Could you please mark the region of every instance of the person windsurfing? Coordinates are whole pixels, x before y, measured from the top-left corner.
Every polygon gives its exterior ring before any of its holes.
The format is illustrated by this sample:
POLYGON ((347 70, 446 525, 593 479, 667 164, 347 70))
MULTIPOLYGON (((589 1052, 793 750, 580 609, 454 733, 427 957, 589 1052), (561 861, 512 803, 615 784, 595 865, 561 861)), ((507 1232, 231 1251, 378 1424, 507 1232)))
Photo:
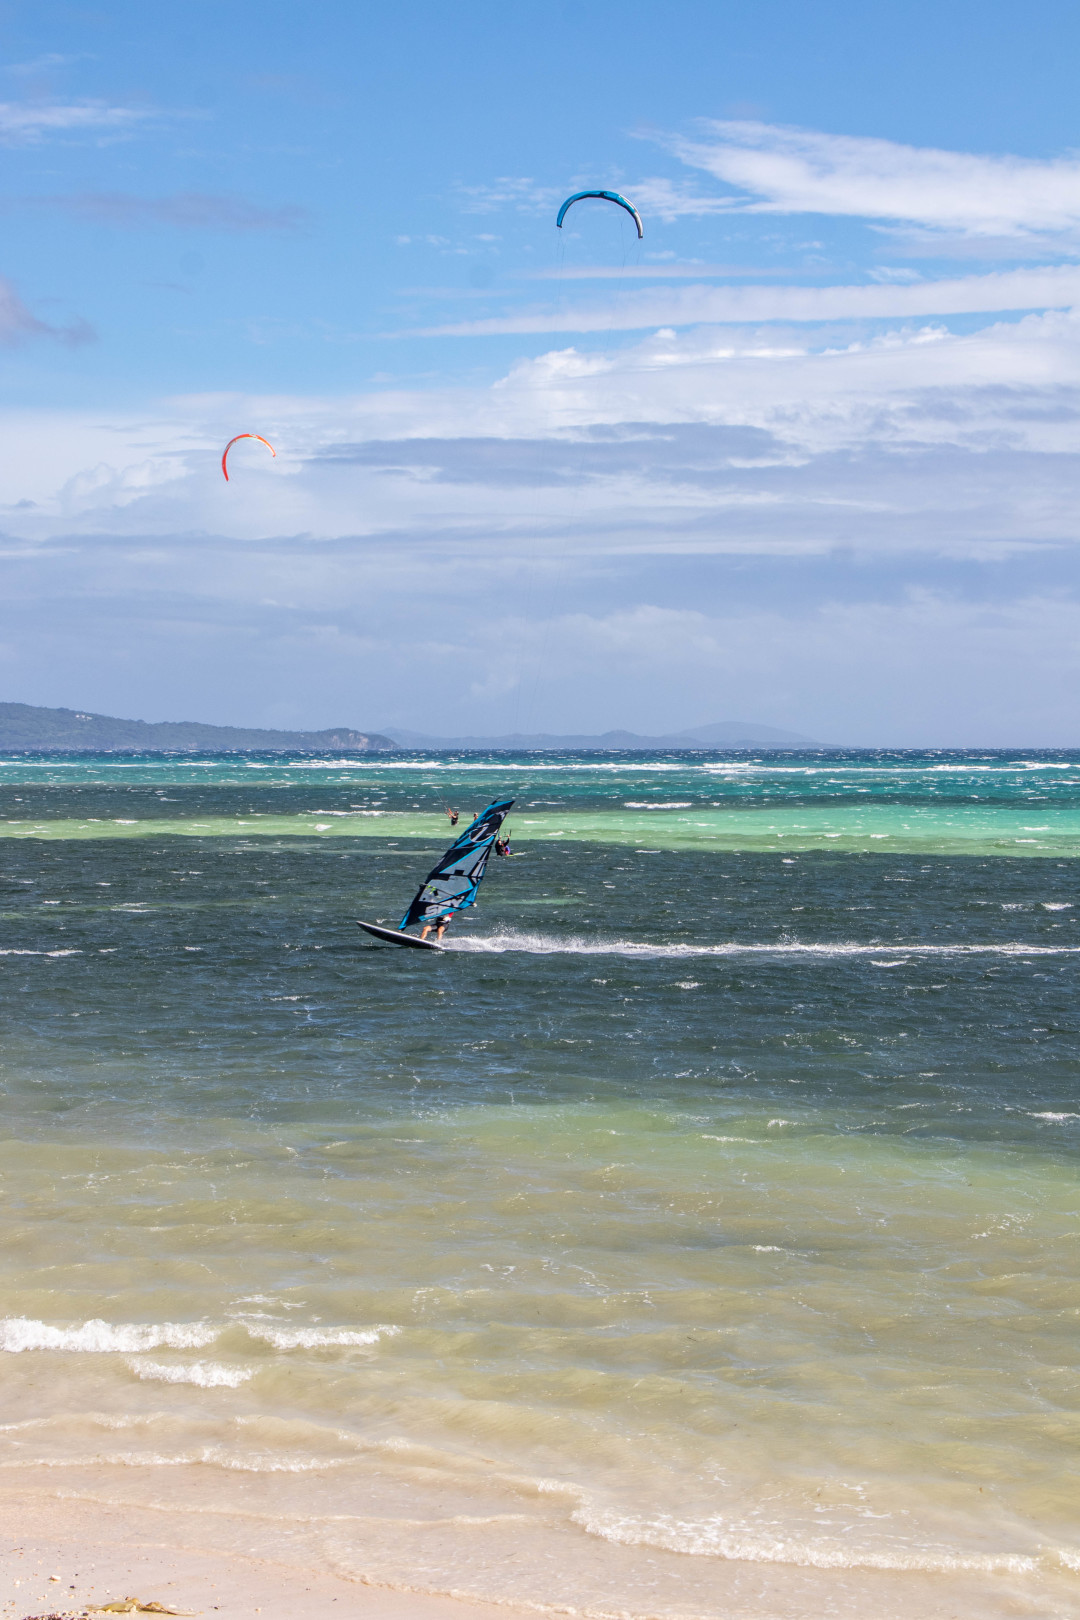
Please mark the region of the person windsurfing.
POLYGON ((396 930, 358 920, 359 927, 383 941, 436 950, 453 916, 459 911, 473 905, 491 853, 505 818, 514 801, 508 798, 493 800, 456 839, 424 879, 396 930), (416 923, 423 928, 420 937, 406 935, 406 930, 416 923), (433 928, 436 932, 435 942, 426 938, 433 928))

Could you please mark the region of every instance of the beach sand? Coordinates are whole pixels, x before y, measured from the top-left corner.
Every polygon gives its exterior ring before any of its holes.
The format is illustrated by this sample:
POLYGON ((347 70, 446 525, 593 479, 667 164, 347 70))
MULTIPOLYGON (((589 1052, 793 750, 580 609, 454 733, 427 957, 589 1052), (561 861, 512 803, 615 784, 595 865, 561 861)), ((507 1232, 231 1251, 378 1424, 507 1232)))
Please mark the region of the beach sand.
POLYGON ((256 1616, 309 1620, 330 1615, 335 1620, 522 1620, 534 1611, 385 1588, 286 1563, 201 1547, 192 1526, 162 1521, 162 1514, 8 1492, 0 1494, 0 1616, 20 1620, 30 1616, 81 1615, 90 1608, 128 1597, 222 1620, 252 1620, 256 1616))

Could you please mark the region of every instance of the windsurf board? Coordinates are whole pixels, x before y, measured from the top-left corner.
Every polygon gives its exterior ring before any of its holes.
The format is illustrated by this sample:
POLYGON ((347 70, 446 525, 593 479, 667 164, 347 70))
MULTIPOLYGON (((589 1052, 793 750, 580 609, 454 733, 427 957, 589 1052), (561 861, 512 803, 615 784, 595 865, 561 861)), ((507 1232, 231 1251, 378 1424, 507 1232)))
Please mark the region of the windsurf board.
POLYGON ((356 925, 374 937, 388 943, 431 951, 441 951, 445 948, 433 940, 423 940, 418 937, 393 928, 358 920, 356 925))

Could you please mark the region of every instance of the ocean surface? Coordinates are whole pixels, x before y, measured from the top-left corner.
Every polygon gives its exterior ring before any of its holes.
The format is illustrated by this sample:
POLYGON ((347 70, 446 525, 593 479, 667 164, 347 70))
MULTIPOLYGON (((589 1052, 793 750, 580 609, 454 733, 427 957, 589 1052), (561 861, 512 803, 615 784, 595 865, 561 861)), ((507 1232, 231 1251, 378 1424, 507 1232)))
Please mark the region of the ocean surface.
POLYGON ((3 998, 0 1291, 0 1486, 136 1509, 185 1542, 273 1553, 375 1582, 592 1615, 766 1619, 1080 1616, 1080 1002, 1080 754, 695 754, 691 755, 27 757, 0 758, 0 994, 3 998), (354 927, 357 916, 394 923, 449 836, 448 806, 467 814, 509 793, 515 859, 493 861, 476 909, 457 920, 442 956, 379 946, 354 927))

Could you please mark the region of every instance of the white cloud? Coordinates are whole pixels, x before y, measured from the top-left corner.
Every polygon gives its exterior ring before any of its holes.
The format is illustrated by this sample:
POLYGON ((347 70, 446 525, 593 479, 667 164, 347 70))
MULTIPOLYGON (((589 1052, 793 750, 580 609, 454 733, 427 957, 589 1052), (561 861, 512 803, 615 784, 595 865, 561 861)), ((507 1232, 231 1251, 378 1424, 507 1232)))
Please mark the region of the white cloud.
POLYGON ((4 68, 5 72, 16 76, 33 77, 86 60, 93 60, 92 56, 87 53, 64 54, 58 53, 45 53, 29 61, 9 64, 4 68))
MULTIPOLYGON (((757 277, 792 277, 802 272, 794 267, 753 267, 745 265, 704 263, 690 260, 676 263, 653 263, 600 266, 586 265, 564 266, 559 268, 516 272, 516 279, 549 281, 599 280, 616 282, 635 279, 662 280, 666 279, 689 280, 705 278, 727 279, 757 277)), ((674 258, 674 254, 657 256, 674 258)), ((912 279, 919 279, 912 273, 912 279)))
POLYGON ((510 205, 528 213, 541 212, 557 204, 562 194, 554 187, 538 185, 532 178, 503 176, 486 185, 457 187, 463 211, 473 213, 488 213, 510 205))
POLYGON ((145 413, 11 411, 1 415, 0 515, 10 627, 5 643, 10 696, 126 713, 137 669, 142 714, 175 715, 175 694, 208 719, 274 721, 285 702, 296 725, 397 723, 450 732, 513 730, 527 712, 538 729, 664 729, 737 712, 841 741, 1073 743, 1080 607, 1075 598, 1075 448, 1080 427, 1080 319, 1045 314, 960 337, 929 328, 833 352, 810 353, 792 333, 668 332, 613 353, 552 352, 516 365, 496 386, 328 397, 209 396, 168 401, 145 413), (229 485, 220 478, 220 447, 240 426, 269 436, 279 458, 237 462, 229 485))
POLYGON ((915 283, 815 287, 799 286, 701 286, 630 293, 595 304, 452 323, 426 330, 426 335, 476 336, 512 334, 636 330, 657 326, 786 321, 811 322, 895 319, 1072 307, 1080 302, 1080 265, 1025 269, 915 283))
POLYGON ((697 217, 732 213, 738 205, 728 196, 703 195, 684 184, 677 184, 666 177, 652 177, 637 182, 628 188, 628 194, 644 217, 657 216, 668 224, 682 217, 697 217))
POLYGON ((71 132, 98 131, 117 133, 132 128, 152 117, 150 110, 110 105, 99 100, 65 104, 36 102, 0 102, 0 140, 10 144, 31 144, 48 136, 71 132))
POLYGON ((104 534, 133 540, 209 533, 239 547, 265 545, 326 561, 328 543, 416 559, 420 555, 539 561, 572 543, 576 557, 820 553, 842 543, 880 551, 988 555, 1023 546, 1072 544, 1077 534, 1072 466, 1080 419, 1080 319, 1039 315, 958 338, 933 327, 826 352, 810 352, 793 336, 700 330, 681 338, 671 331, 610 355, 557 350, 517 365, 493 387, 371 393, 350 398, 212 396, 167 402, 152 416, 11 411, 0 422, 8 454, 0 466, 0 526, 20 542, 65 542, 104 534), (241 465, 228 485, 219 476, 220 449, 239 424, 270 437, 279 457, 241 465))
POLYGON ((807 213, 896 221, 974 235, 1010 236, 1042 231, 1073 231, 1080 227, 1080 159, 1072 155, 1045 160, 914 147, 882 139, 834 135, 749 121, 704 121, 705 140, 671 136, 664 142, 682 161, 737 189, 743 196, 705 199, 682 195, 677 188, 654 190, 656 210, 669 213, 738 212, 786 214, 807 213))

